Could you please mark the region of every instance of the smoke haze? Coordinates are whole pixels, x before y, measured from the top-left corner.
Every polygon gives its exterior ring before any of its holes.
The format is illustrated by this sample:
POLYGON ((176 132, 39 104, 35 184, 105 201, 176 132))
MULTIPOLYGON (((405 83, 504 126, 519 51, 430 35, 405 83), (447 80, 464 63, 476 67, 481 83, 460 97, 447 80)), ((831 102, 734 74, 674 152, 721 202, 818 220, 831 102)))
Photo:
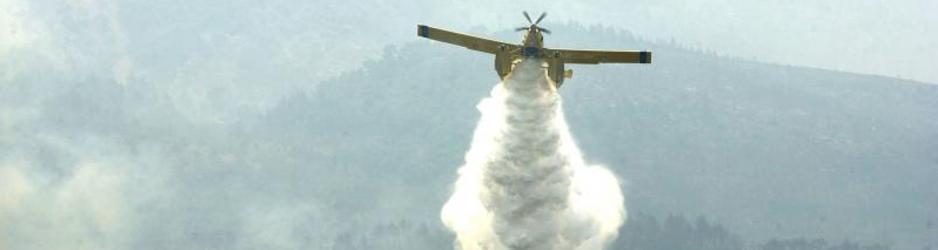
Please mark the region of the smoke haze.
MULTIPOLYGON (((462 165, 480 114, 474 107, 497 80, 490 55, 430 42, 413 34, 417 22, 517 43, 518 34, 508 30, 524 21, 519 11, 551 13, 544 24, 553 31, 547 47, 654 50, 656 63, 639 67, 616 65, 572 67, 578 74, 563 87, 564 114, 579 147, 591 162, 601 162, 628 181, 628 221, 610 250, 631 237, 627 228, 641 226, 642 212, 661 219, 671 214, 706 217, 753 246, 774 238, 813 237, 891 244, 897 249, 921 249, 938 246, 938 157, 938 85, 810 68, 804 66, 913 78, 936 83, 936 1, 827 1, 821 2, 729 0, 703 3, 684 0, 636 1, 500 1, 271 1, 267 2, 78 0, 62 1, 0 0, 0 249, 449 249, 455 237, 440 222, 440 208, 450 196, 457 166, 462 165), (793 66, 752 62, 749 58, 793 66)), ((588 173, 609 177, 600 167, 574 172, 570 187, 589 188, 576 182, 588 173)), ((567 204, 585 207, 610 200, 567 197, 567 204)), ((666 250, 667 242, 643 238, 666 250)))

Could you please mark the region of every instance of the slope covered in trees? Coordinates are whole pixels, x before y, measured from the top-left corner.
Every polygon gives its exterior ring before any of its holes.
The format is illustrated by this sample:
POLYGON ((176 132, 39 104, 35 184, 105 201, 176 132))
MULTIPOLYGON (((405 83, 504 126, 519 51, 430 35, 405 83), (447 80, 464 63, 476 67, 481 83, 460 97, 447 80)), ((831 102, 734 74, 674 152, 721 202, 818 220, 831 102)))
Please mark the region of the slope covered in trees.
MULTIPOLYGON (((907 247, 934 245, 934 230, 925 224, 934 217, 938 196, 930 185, 938 176, 936 152, 938 148, 938 86, 878 76, 851 74, 782 65, 761 64, 681 47, 673 44, 642 41, 615 29, 556 26, 546 46, 571 47, 652 49, 655 53, 653 65, 573 65, 574 75, 561 89, 566 115, 588 161, 607 165, 624 178, 629 210, 660 215, 667 213, 704 214, 740 233, 743 238, 754 241, 777 237, 855 238, 907 247)), ((343 168, 358 182, 356 190, 368 190, 378 213, 404 213, 433 221, 465 152, 478 114, 474 105, 497 81, 490 56, 445 44, 420 41, 386 50, 382 60, 370 62, 361 69, 322 84, 311 94, 294 95, 260 120, 277 129, 253 132, 270 135, 272 140, 309 145, 312 159, 336 159, 339 163, 328 168, 343 168)), ((496 37, 511 37, 507 32, 496 37)))

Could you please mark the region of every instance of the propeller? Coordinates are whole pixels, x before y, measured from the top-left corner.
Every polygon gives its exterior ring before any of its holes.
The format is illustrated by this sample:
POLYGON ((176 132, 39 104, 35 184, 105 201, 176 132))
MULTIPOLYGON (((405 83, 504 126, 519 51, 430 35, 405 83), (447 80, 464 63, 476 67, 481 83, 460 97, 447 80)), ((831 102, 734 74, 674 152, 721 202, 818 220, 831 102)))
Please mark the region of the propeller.
MULTIPOLYGON (((523 11, 523 15, 532 26, 539 31, 540 31, 546 34, 551 34, 551 31, 547 29, 536 26, 546 17, 547 12, 543 12, 537 19, 537 20, 532 22, 532 20, 529 15, 526 11, 523 11)), ((520 27, 515 29, 516 32, 524 31, 528 30, 532 27, 520 27)))
MULTIPOLYGON (((536 25, 540 23, 546 16, 547 13, 545 12, 544 11, 534 23, 536 25)), ((529 20, 530 22, 530 19, 529 20)))

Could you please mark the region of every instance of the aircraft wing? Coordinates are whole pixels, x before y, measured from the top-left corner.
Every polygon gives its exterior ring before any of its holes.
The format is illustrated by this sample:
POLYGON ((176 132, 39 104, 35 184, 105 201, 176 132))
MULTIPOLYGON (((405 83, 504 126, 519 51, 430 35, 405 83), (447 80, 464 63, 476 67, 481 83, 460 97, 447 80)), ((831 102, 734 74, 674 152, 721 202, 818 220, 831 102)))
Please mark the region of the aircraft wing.
POLYGON ((547 54, 558 56, 562 59, 564 63, 584 64, 615 63, 641 63, 646 64, 651 63, 651 51, 612 51, 590 50, 553 49, 546 49, 548 50, 547 54))
POLYGON ((438 41, 452 44, 468 48, 474 50, 494 54, 498 51, 512 51, 518 48, 519 46, 498 41, 481 38, 459 33, 431 27, 424 25, 418 25, 418 36, 427 38, 438 41))

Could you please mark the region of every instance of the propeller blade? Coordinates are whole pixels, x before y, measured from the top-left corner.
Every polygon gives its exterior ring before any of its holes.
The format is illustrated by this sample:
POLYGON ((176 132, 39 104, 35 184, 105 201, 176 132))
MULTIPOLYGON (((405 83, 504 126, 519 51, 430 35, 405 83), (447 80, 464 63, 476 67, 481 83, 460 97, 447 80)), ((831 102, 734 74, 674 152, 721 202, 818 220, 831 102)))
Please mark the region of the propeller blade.
POLYGON ((521 31, 527 30, 530 28, 528 27, 520 27, 515 29, 516 32, 521 31))
POLYGON ((540 31, 546 34, 551 34, 551 31, 547 29, 543 28, 539 28, 540 31))
POLYGON ((534 22, 535 25, 542 21, 546 16, 547 13, 545 12, 543 12, 537 20, 537 21, 534 22))
POLYGON ((529 15, 526 11, 523 11, 523 14, 525 18, 526 18, 529 23, 534 23, 531 20, 530 16, 529 15))

